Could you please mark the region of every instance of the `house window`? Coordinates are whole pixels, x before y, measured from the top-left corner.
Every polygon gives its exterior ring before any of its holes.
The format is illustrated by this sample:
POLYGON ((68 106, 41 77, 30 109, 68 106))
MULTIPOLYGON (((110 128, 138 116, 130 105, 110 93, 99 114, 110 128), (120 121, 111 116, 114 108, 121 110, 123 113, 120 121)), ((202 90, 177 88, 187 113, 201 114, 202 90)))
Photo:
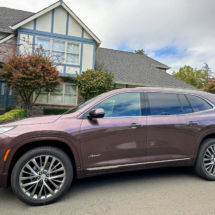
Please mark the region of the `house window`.
MULTIPOLYGON (((57 87, 56 92, 50 93, 48 93, 44 91, 41 92, 36 101, 36 103, 42 104, 46 104, 65 105, 77 105, 77 88, 74 84, 68 83, 63 83, 57 87)), ((36 92, 35 95, 33 96, 36 96, 36 92)))
POLYGON ((77 43, 68 41, 58 40, 46 38, 37 37, 37 47, 41 47, 39 46, 42 45, 48 57, 51 53, 52 57, 52 61, 53 60, 57 62, 72 64, 76 64, 78 65, 80 61, 80 43, 77 43))

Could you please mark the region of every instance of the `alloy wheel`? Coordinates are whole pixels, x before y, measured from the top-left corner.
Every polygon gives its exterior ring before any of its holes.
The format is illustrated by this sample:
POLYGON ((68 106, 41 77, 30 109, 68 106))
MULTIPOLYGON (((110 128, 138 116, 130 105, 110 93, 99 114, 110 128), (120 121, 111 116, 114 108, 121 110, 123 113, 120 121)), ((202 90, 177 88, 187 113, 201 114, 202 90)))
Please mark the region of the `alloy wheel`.
POLYGON ((204 156, 204 167, 207 172, 208 173, 213 176, 215 175, 215 144, 214 144, 210 146, 206 149, 204 156))
POLYGON ((60 191, 63 186, 64 183, 66 178, 66 172, 64 166, 60 160, 53 156, 45 155, 41 155, 43 156, 38 156, 33 158, 26 163, 22 169, 20 173, 19 180, 19 184, 21 189, 27 196, 38 200, 42 199, 46 199, 54 196, 58 192, 60 191))

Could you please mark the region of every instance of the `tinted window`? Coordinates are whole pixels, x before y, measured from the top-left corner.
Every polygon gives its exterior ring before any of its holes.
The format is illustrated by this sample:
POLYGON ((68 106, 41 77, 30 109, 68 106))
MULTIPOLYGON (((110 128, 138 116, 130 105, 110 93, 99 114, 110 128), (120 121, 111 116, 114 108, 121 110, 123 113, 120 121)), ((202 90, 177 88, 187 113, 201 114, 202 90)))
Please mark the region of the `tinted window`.
POLYGON ((148 93, 149 105, 150 107, 151 115, 175 115, 182 114, 181 108, 177 94, 165 93, 148 93))
POLYGON ((210 105, 204 100, 196 96, 188 95, 187 96, 188 100, 189 100, 194 111, 195 112, 202 111, 210 109, 212 109, 211 105, 210 105))
POLYGON ((190 106, 190 105, 187 99, 184 95, 179 94, 179 96, 178 94, 181 104, 183 113, 185 114, 188 113, 192 113, 193 112, 191 107, 190 106))
POLYGON ((140 94, 138 93, 122 93, 124 94, 119 94, 111 97, 103 101, 94 107, 95 108, 100 108, 104 109, 105 113, 105 117, 111 117, 136 116, 140 116, 141 114, 140 94))

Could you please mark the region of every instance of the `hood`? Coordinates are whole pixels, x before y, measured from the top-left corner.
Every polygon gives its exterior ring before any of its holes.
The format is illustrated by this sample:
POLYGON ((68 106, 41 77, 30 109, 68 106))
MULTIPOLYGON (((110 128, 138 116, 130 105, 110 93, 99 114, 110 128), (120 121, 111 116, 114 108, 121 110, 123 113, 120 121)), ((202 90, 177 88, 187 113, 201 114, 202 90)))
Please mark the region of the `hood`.
POLYGON ((5 126, 22 125, 27 125, 40 124, 51 123, 59 119, 62 115, 54 115, 50 116, 36 117, 34 117, 28 118, 15 120, 8 122, 2 123, 0 126, 5 126))

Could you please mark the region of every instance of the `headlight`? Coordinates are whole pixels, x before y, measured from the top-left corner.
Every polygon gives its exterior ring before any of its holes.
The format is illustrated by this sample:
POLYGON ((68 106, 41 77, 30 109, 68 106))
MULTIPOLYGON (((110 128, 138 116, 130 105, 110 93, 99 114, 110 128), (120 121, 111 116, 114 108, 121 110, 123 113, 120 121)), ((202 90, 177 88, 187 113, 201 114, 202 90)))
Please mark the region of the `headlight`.
POLYGON ((0 134, 6 132, 15 128, 17 126, 10 126, 6 127, 7 126, 3 127, 0 127, 0 134))

